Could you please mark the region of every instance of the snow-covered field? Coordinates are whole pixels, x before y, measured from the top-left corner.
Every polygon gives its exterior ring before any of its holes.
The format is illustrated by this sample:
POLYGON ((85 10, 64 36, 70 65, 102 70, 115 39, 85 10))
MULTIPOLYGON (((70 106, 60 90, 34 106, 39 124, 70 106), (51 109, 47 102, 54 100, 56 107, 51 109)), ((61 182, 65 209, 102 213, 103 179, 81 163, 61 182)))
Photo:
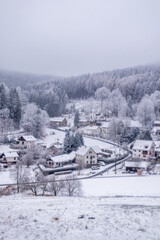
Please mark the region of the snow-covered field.
POLYGON ((14 196, 4 197, 0 198, 0 210, 1 214, 0 221, 0 239, 7 240, 24 240, 26 239, 33 240, 37 239, 42 240, 90 240, 104 240, 108 239, 113 240, 122 240, 153 239, 157 240, 160 239, 160 198, 125 198, 103 198, 99 197, 89 198, 43 197, 37 197, 16 195, 14 196))
POLYGON ((139 176, 135 175, 125 176, 120 175, 122 176, 111 176, 88 179, 82 181, 83 191, 84 195, 88 197, 89 196, 156 196, 160 197, 160 175, 154 176, 156 175, 139 176))

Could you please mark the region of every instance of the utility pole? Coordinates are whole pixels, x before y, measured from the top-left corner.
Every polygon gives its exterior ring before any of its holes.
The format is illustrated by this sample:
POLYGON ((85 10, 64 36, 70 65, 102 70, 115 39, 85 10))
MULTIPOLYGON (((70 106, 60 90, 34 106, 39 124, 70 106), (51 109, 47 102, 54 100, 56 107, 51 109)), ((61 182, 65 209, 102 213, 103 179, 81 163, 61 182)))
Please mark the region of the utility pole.
POLYGON ((117 171, 116 166, 116 160, 115 162, 115 174, 117 174, 117 172, 116 169, 117 171))

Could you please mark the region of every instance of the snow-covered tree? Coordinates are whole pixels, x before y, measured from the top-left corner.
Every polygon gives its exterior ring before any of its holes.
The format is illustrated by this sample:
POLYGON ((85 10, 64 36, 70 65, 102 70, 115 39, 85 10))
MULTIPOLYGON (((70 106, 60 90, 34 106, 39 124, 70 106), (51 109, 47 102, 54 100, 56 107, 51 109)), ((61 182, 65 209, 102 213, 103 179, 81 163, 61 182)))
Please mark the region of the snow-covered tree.
POLYGON ((3 84, 1 84, 0 87, 0 110, 1 110, 7 107, 7 99, 5 89, 3 84))
POLYGON ((23 122, 22 124, 24 129, 27 133, 28 134, 32 134, 36 137, 39 138, 44 135, 44 130, 45 124, 49 121, 48 116, 48 115, 45 110, 41 110, 38 106, 32 103, 31 103, 27 105, 23 116, 23 122))
POLYGON ((77 126, 78 126, 80 119, 79 115, 79 111, 76 111, 74 119, 74 125, 77 126))
POLYGON ((102 112, 103 101, 109 97, 110 91, 110 90, 105 87, 100 87, 102 88, 98 88, 95 93, 95 95, 96 99, 100 100, 101 104, 101 110, 102 112))
POLYGON ((11 89, 9 96, 9 103, 10 117, 13 121, 14 126, 17 130, 19 128, 21 119, 21 104, 20 102, 18 93, 16 89, 11 89))
POLYGON ((152 124, 155 119, 154 107, 153 103, 147 94, 146 97, 145 95, 139 104, 138 103, 137 110, 137 118, 143 126, 144 127, 151 128, 152 124))
POLYGON ((73 151, 76 151, 78 148, 79 147, 84 145, 83 137, 80 133, 76 133, 74 136, 74 134, 70 134, 70 133, 71 132, 67 131, 64 139, 63 150, 64 153, 69 153, 73 151))

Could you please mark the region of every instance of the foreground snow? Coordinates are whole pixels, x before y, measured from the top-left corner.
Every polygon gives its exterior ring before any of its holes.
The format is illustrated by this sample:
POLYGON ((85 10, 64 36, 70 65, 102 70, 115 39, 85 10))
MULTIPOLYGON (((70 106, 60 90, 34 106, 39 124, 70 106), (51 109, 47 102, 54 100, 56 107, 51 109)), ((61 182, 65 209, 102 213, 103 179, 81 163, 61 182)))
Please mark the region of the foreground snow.
POLYGON ((0 210, 1 214, 0 225, 0 239, 11 240, 15 239, 20 240, 28 239, 33 240, 37 239, 42 240, 46 239, 47 240, 55 239, 60 240, 79 240, 90 239, 94 240, 119 239, 123 240, 134 239, 160 239, 160 230, 159 226, 160 220, 160 198, 125 198, 102 198, 98 197, 90 198, 78 198, 48 197, 16 196, 4 197, 0 198, 0 210))

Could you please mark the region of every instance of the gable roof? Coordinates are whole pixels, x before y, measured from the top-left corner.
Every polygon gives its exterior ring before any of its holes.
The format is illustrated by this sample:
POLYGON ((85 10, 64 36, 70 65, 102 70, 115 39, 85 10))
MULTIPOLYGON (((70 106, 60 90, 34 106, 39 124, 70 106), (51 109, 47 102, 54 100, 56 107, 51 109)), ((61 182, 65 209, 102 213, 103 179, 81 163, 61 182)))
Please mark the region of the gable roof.
POLYGON ((22 137, 25 141, 29 142, 32 141, 36 141, 36 138, 34 136, 30 135, 25 135, 27 136, 22 136, 18 138, 18 140, 22 137))
POLYGON ((57 122, 63 122, 61 121, 65 120, 67 119, 64 117, 53 117, 55 118, 50 118, 50 121, 57 122))
POLYGON ((56 163, 56 162, 60 162, 58 163, 63 162, 69 162, 71 160, 72 161, 75 157, 75 152, 71 152, 70 154, 65 154, 56 156, 51 158, 52 161, 56 163))
POLYGON ((149 150, 154 142, 153 141, 145 140, 136 140, 134 144, 132 149, 135 150, 149 150))
POLYGON ((85 146, 83 146, 79 148, 76 152, 76 154, 84 156, 88 151, 91 147, 85 146))
POLYGON ((92 147, 88 146, 83 146, 79 148, 76 152, 76 154, 83 156, 90 150, 94 151, 97 155, 98 154, 100 150, 100 152, 101 152, 100 148, 97 146, 92 147))
POLYGON ((3 154, 6 156, 4 157, 9 158, 18 157, 18 156, 17 152, 7 152, 3 154))

